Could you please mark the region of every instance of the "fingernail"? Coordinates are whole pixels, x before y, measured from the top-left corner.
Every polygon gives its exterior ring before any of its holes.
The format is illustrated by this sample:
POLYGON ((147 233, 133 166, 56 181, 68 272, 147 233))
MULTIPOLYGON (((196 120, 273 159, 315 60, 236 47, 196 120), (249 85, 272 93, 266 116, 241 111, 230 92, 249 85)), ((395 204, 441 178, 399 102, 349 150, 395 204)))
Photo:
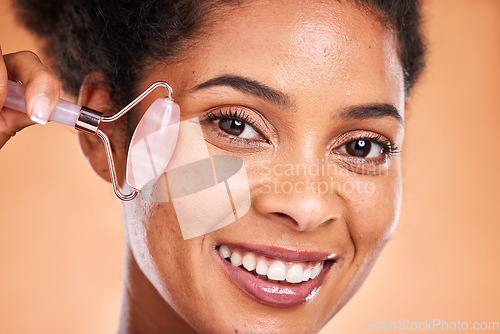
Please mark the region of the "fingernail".
POLYGON ((33 107, 31 118, 31 120, 40 124, 44 125, 47 123, 50 116, 50 103, 49 99, 45 96, 41 96, 36 99, 34 104, 33 107))

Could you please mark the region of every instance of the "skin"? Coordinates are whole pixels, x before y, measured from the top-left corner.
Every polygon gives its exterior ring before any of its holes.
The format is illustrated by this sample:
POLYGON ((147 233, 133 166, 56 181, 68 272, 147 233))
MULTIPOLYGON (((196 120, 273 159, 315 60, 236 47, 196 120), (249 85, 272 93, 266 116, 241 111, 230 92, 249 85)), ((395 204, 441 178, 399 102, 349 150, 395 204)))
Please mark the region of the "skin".
MULTIPOLYGON (((182 119, 203 118, 211 108, 226 105, 244 107, 250 118, 260 120, 255 127, 259 131, 250 144, 221 137, 217 124, 206 122, 203 129, 209 150, 212 154, 231 154, 243 157, 249 181, 252 203, 250 211, 231 225, 196 238, 183 240, 173 206, 168 203, 146 203, 139 200, 123 203, 123 214, 127 241, 123 307, 120 328, 121 333, 203 332, 208 333, 316 333, 353 295, 366 277, 397 224, 401 197, 400 155, 376 160, 354 158, 345 152, 345 144, 362 136, 380 136, 401 148, 404 134, 403 118, 405 102, 403 72, 398 58, 393 33, 375 18, 351 4, 302 1, 256 1, 224 12, 178 62, 157 65, 145 74, 140 86, 145 89, 152 81, 167 80, 174 90, 174 99, 181 107, 182 119), (216 259, 216 247, 221 244, 236 244, 249 241, 253 244, 274 245, 290 249, 335 253, 340 257, 314 298, 297 307, 282 308, 261 304, 238 289, 223 271, 216 259), (326 194, 316 190, 287 192, 269 191, 271 184, 297 184, 305 179, 303 174, 268 173, 266 166, 295 166, 299 163, 303 166, 335 166, 338 172, 333 175, 307 175, 311 181, 355 185, 369 191, 352 191, 344 187, 329 188, 326 194), (286 97, 288 104, 276 104, 225 85, 193 90, 197 85, 222 75, 238 75, 259 82, 286 97), (345 117, 345 110, 354 106, 390 105, 399 110, 401 120, 391 115, 371 115, 367 117, 345 117)), ((86 78, 79 101, 90 107, 111 112, 115 110, 106 87, 94 84, 103 78, 95 73, 86 78)), ((98 174, 107 178, 106 162, 99 143, 95 138, 81 135, 82 151, 98 174)), ((104 130, 109 132, 115 147, 120 180, 124 180, 125 156, 123 131, 111 127, 104 130)), ((6 57, 6 71, 30 79, 27 60, 13 55, 6 57)), ((5 115, 15 115, 4 109, 1 135, 6 138, 29 122, 20 114, 15 121, 5 122, 5 115)), ((43 84, 26 86, 36 94, 44 91, 43 84)), ((158 92, 139 108, 138 120, 158 92)), ((53 102, 57 94, 46 93, 53 102)), ((0 97, 5 96, 0 84, 0 97)))

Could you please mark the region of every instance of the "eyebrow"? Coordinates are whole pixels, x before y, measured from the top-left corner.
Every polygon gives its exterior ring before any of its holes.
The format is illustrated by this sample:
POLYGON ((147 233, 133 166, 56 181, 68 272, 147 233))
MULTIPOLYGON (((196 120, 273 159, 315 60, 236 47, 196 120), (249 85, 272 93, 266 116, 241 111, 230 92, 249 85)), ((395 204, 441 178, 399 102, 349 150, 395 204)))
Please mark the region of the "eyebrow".
POLYGON ((392 117, 399 121, 404 126, 404 121, 402 116, 398 109, 394 106, 390 104, 373 104, 375 105, 357 106, 348 107, 340 113, 340 118, 349 119, 364 119, 373 118, 392 117))
MULTIPOLYGON (((241 76, 233 75, 223 75, 204 82, 189 90, 191 92, 218 86, 228 86, 246 94, 250 94, 265 100, 281 107, 285 107, 294 106, 290 98, 285 94, 269 87, 262 83, 241 76)), ((340 114, 340 118, 349 119, 364 119, 373 118, 392 117, 396 119, 404 126, 404 121, 400 113, 397 108, 390 104, 374 104, 372 105, 353 106, 345 108, 340 114)))
POLYGON ((190 91, 196 91, 217 86, 228 86, 246 94, 250 94, 274 104, 282 107, 286 107, 292 104, 288 96, 265 85, 256 81, 244 77, 233 75, 223 75, 209 80, 198 85, 191 89, 190 91))

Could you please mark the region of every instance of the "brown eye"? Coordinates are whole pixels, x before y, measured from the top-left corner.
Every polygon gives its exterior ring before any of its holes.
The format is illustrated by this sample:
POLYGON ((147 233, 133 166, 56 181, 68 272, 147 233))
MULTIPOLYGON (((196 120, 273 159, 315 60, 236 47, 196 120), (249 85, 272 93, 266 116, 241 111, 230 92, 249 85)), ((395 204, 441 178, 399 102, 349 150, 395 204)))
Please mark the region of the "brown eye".
POLYGON ((235 119, 220 119, 218 125, 221 130, 231 135, 235 136, 239 136, 244 132, 246 125, 245 123, 239 120, 235 119))
POLYGON ((373 158, 378 156, 383 153, 383 147, 379 144, 366 140, 355 140, 347 143, 345 149, 347 154, 355 157, 368 158, 373 158))
POLYGON ((266 140, 258 129, 258 125, 264 122, 255 121, 261 118, 253 116, 257 111, 243 107, 222 106, 224 107, 213 108, 205 117, 205 122, 213 126, 212 129, 220 137, 224 137, 232 143, 243 143, 247 144, 250 142, 268 142, 266 140))

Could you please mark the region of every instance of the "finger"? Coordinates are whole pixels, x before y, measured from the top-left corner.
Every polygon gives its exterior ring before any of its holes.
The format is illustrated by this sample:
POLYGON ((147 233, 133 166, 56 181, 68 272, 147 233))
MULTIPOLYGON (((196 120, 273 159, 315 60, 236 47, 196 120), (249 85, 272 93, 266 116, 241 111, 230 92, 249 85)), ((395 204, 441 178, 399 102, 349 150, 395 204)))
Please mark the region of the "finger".
POLYGON ((18 132, 24 128, 31 125, 35 124, 24 114, 14 110, 6 108, 2 108, 4 109, 0 109, 0 149, 4 146, 7 141, 11 138, 18 132))
POLYGON ((46 124, 50 117, 59 99, 61 86, 59 81, 50 69, 41 63, 40 59, 32 52, 28 51, 22 51, 17 53, 6 55, 4 56, 8 77, 13 80, 18 80, 22 82, 26 89, 25 99, 26 111, 28 115, 32 120, 41 124, 46 124))
POLYGON ((3 58, 1 55, 2 54, 1 45, 0 47, 0 111, 3 106, 5 102, 7 94, 7 72, 3 58))
POLYGON ((7 95, 8 88, 7 79, 8 75, 3 58, 1 55, 1 46, 0 49, 0 148, 2 148, 7 141, 19 131, 23 128, 29 125, 33 124, 26 115, 16 111, 5 108, 3 108, 7 95))

